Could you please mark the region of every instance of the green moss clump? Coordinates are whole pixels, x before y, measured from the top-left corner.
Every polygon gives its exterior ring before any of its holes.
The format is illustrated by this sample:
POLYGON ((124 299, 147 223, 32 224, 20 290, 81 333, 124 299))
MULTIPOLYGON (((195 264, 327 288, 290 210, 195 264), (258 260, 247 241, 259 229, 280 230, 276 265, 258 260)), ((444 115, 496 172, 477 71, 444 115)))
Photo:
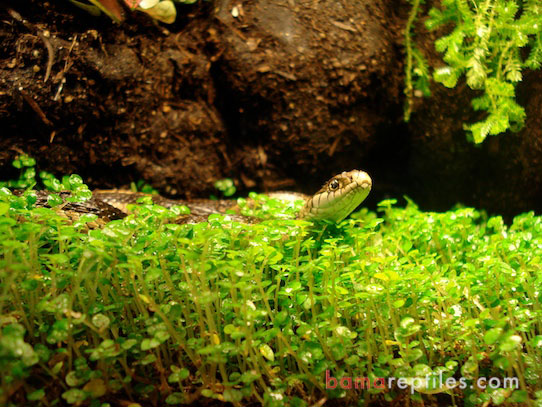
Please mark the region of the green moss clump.
MULTIPOLYGON (((478 122, 463 126, 475 143, 480 143, 489 135, 497 135, 508 130, 517 131, 523 127, 525 119, 525 110, 516 101, 516 84, 522 80, 524 69, 539 69, 542 63, 542 6, 538 0, 440 0, 440 7, 432 7, 424 23, 429 30, 446 29, 448 33, 435 41, 436 50, 443 54, 444 65, 433 67, 433 79, 447 87, 454 89, 461 77, 465 77, 467 85, 472 89, 480 91, 480 95, 471 101, 474 110, 487 112, 485 118, 478 122)), ((412 24, 419 11, 419 1, 415 0, 413 4, 411 15, 405 33, 406 38, 407 60, 406 91, 409 108, 413 87, 428 95, 429 70, 424 59, 411 39, 412 24), (412 77, 417 77, 416 82, 412 83, 412 77)))

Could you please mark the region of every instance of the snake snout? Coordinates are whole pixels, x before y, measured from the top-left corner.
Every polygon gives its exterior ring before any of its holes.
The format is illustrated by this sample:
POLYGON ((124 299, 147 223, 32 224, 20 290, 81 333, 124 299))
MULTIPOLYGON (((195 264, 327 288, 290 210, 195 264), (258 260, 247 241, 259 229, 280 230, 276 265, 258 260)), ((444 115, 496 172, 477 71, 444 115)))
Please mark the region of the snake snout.
POLYGON ((362 171, 357 171, 353 176, 353 180, 364 189, 370 189, 372 186, 372 180, 368 174, 366 172, 362 171))

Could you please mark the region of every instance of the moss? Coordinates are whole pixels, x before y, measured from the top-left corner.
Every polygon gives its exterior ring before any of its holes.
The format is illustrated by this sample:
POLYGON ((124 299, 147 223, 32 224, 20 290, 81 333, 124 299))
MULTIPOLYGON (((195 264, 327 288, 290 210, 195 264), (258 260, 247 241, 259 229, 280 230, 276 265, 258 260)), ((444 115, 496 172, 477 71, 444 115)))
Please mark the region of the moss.
MULTIPOLYGON (((542 8, 538 0, 478 0, 474 1, 460 0, 441 0, 436 7, 431 8, 427 16, 424 16, 426 28, 431 31, 439 29, 448 33, 435 40, 435 49, 443 55, 443 64, 432 67, 432 79, 449 88, 454 88, 463 76, 471 89, 480 90, 480 95, 472 100, 472 109, 488 113, 478 122, 464 125, 470 138, 476 143, 480 143, 489 135, 496 135, 510 130, 517 131, 523 127, 525 119, 525 111, 516 101, 516 84, 522 80, 522 72, 526 69, 539 69, 542 62, 542 8)), ((412 38, 412 27, 420 8, 418 0, 410 0, 412 8, 405 32, 405 44, 407 52, 406 81, 407 106, 405 110, 405 119, 409 119, 413 88, 420 90, 425 96, 429 95, 430 70, 412 38)))

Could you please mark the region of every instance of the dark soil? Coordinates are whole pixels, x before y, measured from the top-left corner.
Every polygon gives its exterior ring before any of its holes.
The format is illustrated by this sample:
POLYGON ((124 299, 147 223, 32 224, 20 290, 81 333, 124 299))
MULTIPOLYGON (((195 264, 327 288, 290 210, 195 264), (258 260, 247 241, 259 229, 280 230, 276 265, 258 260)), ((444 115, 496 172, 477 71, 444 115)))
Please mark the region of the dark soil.
POLYGON ((213 193, 213 181, 226 177, 233 178, 241 192, 249 190, 297 189, 312 193, 329 176, 342 170, 370 167, 381 158, 393 167, 393 157, 401 152, 390 153, 376 143, 380 138, 404 146, 403 138, 388 131, 399 124, 401 81, 401 53, 396 41, 401 27, 392 29, 397 17, 393 8, 377 1, 320 4, 279 1, 217 2, 215 10, 206 2, 187 9, 180 22, 166 28, 154 24, 143 15, 132 14, 120 27, 103 18, 94 18, 62 1, 47 3, 25 0, 13 7, 27 22, 21 23, 3 8, 0 32, 0 123, 3 135, 0 145, 0 165, 8 177, 11 158, 23 151, 37 158, 40 168, 60 174, 77 172, 93 187, 123 186, 133 180, 144 179, 165 194, 192 197, 213 193), (49 44, 53 52, 51 73, 45 82, 49 44), (235 19, 230 11, 236 4, 240 15, 235 19))
POLYGON ((218 144, 225 134, 217 111, 208 101, 214 92, 207 58, 191 51, 189 36, 173 35, 143 18, 118 28, 105 19, 95 19, 74 8, 68 2, 40 3, 29 1, 17 9, 29 22, 26 27, 11 18, 2 26, 2 61, 0 75, 1 92, 0 97, 1 124, 4 135, 1 142, 0 161, 4 166, 21 150, 37 158, 40 167, 59 174, 75 172, 81 174, 92 185, 114 186, 142 178, 171 194, 209 190, 211 181, 224 176, 221 153, 218 144), (47 41, 55 52, 50 78, 44 82, 48 56, 44 43, 36 33, 47 31, 51 34, 47 41))

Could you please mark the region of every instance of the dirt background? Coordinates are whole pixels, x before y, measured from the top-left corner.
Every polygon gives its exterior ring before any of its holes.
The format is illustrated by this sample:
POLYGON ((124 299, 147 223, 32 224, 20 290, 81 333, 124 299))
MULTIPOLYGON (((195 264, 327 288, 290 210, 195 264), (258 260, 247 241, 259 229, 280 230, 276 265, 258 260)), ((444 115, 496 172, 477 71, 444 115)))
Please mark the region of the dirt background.
MULTIPOLYGON (((358 168, 368 171, 375 184, 367 204, 372 207, 382 199, 407 195, 425 209, 446 210, 458 202, 508 216, 527 210, 542 210, 541 73, 527 72, 519 88, 519 101, 527 109, 527 124, 523 131, 489 138, 481 147, 468 143, 461 123, 476 120, 469 103, 472 93, 462 84, 452 91, 434 83, 431 98, 417 98, 410 123, 403 123, 404 48, 402 35, 409 9, 407 2, 388 0, 219 0, 180 7, 178 21, 170 26, 155 24, 141 13, 129 13, 121 25, 114 24, 106 17, 92 17, 65 0, 50 1, 24 0, 0 3, 0 166, 3 180, 18 175, 9 164, 21 151, 36 157, 39 167, 57 174, 78 173, 94 188, 121 187, 143 178, 166 196, 187 198, 206 197, 215 192, 213 182, 226 177, 233 178, 240 193, 288 189, 311 193, 336 172, 358 168)), ((439 57, 432 48, 434 38, 419 23, 416 36, 426 56, 438 66, 439 57)))

